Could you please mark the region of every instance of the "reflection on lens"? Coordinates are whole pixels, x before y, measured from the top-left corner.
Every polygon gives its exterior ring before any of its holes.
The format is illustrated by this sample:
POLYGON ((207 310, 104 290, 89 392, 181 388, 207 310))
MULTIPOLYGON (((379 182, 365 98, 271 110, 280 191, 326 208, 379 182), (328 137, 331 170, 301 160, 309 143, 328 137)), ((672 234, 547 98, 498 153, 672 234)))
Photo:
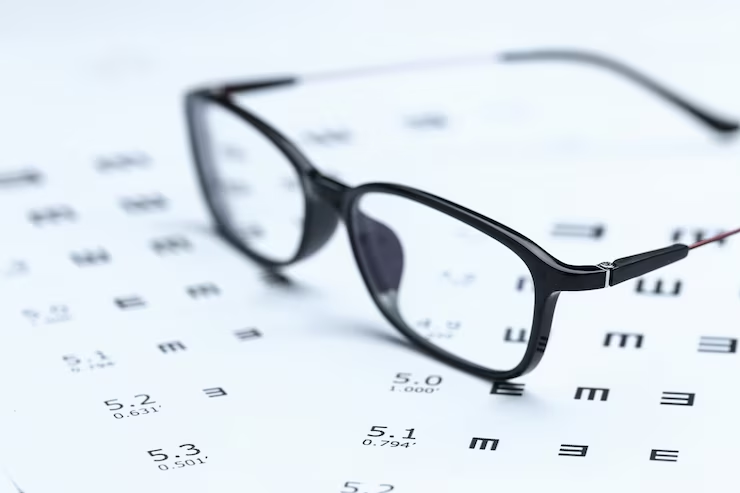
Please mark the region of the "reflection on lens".
POLYGON ((528 267, 515 253, 492 238, 437 210, 396 195, 373 192, 361 196, 353 215, 353 230, 358 248, 358 256, 371 288, 382 303, 395 306, 405 325, 437 347, 460 358, 492 370, 504 371, 514 369, 523 359, 531 330, 534 308, 534 291, 529 289, 517 290, 517 281, 524 276, 533 285, 528 267))
POLYGON ((208 103, 205 114, 207 140, 205 144, 210 165, 209 183, 221 217, 249 249, 262 256, 277 262, 287 261, 293 258, 297 252, 303 235, 303 221, 305 213, 305 201, 299 176, 290 162, 273 143, 248 123, 228 110, 213 103, 208 103))

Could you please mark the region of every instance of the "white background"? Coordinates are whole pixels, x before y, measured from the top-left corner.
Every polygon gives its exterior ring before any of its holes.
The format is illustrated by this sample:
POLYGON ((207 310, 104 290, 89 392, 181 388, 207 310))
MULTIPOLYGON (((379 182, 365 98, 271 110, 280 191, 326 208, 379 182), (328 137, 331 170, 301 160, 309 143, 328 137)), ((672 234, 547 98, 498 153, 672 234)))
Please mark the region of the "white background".
MULTIPOLYGON (((534 47, 570 47, 597 50, 630 62, 726 115, 740 115, 739 6, 734 2, 448 2, 124 2, 1 2, 0 7, 0 171, 31 164, 45 171, 50 182, 40 193, 0 195, 3 258, 31 258, 33 276, 2 287, 3 373, 8 390, 3 397, 6 469, 26 491, 140 491, 341 491, 344 481, 394 484, 398 493, 502 488, 592 490, 659 487, 690 488, 703 483, 726 487, 729 469, 736 463, 734 413, 738 400, 728 393, 738 372, 737 354, 705 357, 695 350, 700 335, 737 337, 740 282, 737 242, 693 256, 663 275, 684 278, 685 293, 677 299, 635 298, 633 286, 561 298, 546 359, 526 381, 528 398, 508 402, 488 393, 490 385, 448 368, 388 340, 394 333, 378 315, 363 290, 342 230, 324 253, 291 271, 309 287, 307 295, 288 297, 265 289, 255 268, 206 231, 207 220, 192 177, 181 105, 185 88, 223 78, 353 67, 376 63, 534 47), (217 458, 197 474, 164 480, 145 451, 194 442, 217 458), (142 392, 145 386, 172 411, 159 421, 123 429, 101 402, 142 392), (150 173, 106 181, 94 173, 91 160, 99 154, 143 149, 155 157, 150 173), (134 224, 115 206, 118 195, 161 190, 174 199, 171 215, 134 224), (420 450, 386 450, 374 455, 359 444, 372 425, 417 429, 420 450), (83 221, 66 229, 36 231, 24 219, 27 208, 71 202, 83 212, 83 221), (69 375, 59 363, 61 353, 95 351, 100 345, 118 356, 114 374, 69 375), (198 256, 161 263, 144 248, 150 237, 175 232, 194 236, 198 256), (444 389, 433 396, 395 395, 386 391, 397 372, 444 375, 444 389), (76 315, 70 325, 32 330, 19 314, 26 307, 68 302, 76 315), (115 253, 111 269, 81 273, 65 261, 69 249, 103 244, 115 253), (608 352, 600 347, 606 330, 643 331, 650 342, 643 352, 608 352), (196 305, 182 297, 182 285, 207 280, 219 283, 226 294, 211 305, 196 305), (153 306, 126 319, 109 305, 112 297, 141 290, 153 306), (571 399, 578 384, 614 388, 609 408, 571 399), (229 333, 245 324, 259 326, 266 332, 258 351, 232 342, 229 333), (697 406, 688 409, 656 405, 661 391, 697 392, 697 406), (174 363, 155 352, 157 342, 185 338, 194 348, 174 363), (497 452, 468 451, 471 436, 498 436, 503 443, 497 452), (556 456, 561 443, 590 444, 589 456, 581 460, 556 456), (681 449, 678 463, 648 462, 650 448, 681 449), (220 385, 235 390, 229 401, 203 400, 200 389, 220 385)), ((393 134, 382 147, 310 152, 322 164, 342 166, 350 180, 396 179, 431 188, 515 226, 568 262, 597 262, 667 244, 670 230, 678 226, 736 227, 740 222, 736 198, 738 142, 720 142, 689 120, 607 76, 545 67, 508 76, 495 100, 517 118, 520 103, 551 104, 548 120, 498 118, 485 152, 478 130, 472 147, 460 135, 432 150, 393 134), (603 219, 611 226, 608 241, 596 246, 555 242, 548 234, 553 220, 603 219), (510 160, 506 170, 476 166, 488 156, 510 160), (464 158, 472 163, 467 181, 455 164, 464 158), (418 173, 423 159, 434 163, 434 173, 418 173), (388 156, 386 148, 395 148, 405 159, 388 156)), ((281 108, 287 128, 297 133, 314 122, 314 113, 281 108)), ((380 109, 375 118, 347 117, 346 123, 389 137, 380 109)), ((375 109, 357 100, 359 110, 375 109)))

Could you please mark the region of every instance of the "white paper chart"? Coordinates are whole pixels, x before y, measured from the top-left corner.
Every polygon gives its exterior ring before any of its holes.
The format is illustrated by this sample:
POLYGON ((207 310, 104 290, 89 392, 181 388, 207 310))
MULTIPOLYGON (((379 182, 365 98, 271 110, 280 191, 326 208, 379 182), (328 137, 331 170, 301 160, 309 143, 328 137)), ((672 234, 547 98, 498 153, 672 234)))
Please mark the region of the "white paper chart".
MULTIPOLYGON (((8 135, 12 123, 2 122, 10 150, 0 161, 0 372, 4 375, 0 405, 0 492, 221 492, 390 493, 468 491, 622 491, 626 488, 698 491, 731 487, 738 451, 736 376, 740 370, 740 241, 732 238, 698 250, 681 262, 611 289, 561 295, 545 358, 533 373, 506 383, 492 383, 454 369, 420 353, 383 319, 366 292, 342 227, 320 253, 278 274, 264 272, 217 236, 200 195, 185 138, 181 104, 184 88, 230 75, 188 65, 183 53, 164 70, 152 70, 124 56, 104 70, 124 70, 123 83, 75 67, 60 74, 62 94, 87 94, 86 104, 39 94, 55 108, 48 122, 39 121, 38 134, 8 135), (132 88, 135 97, 108 102, 108 84, 132 88), (163 98, 169 110, 149 119, 146 108, 163 108, 163 98)), ((352 185, 373 181, 398 182, 430 191, 478 211, 521 231, 562 261, 590 265, 679 242, 688 243, 740 225, 738 141, 720 139, 687 116, 615 74, 566 64, 500 65, 493 63, 304 85, 248 96, 241 101, 294 139, 319 168, 352 185)), ((475 279, 475 266, 463 260, 437 267, 439 283, 475 279)), ((709 92, 685 90, 686 95, 731 118, 735 100, 724 106, 709 92)), ((514 316, 496 331, 510 344, 525 343, 514 316)), ((442 331, 453 321, 433 318, 435 299, 430 299, 429 325, 442 331)), ((531 288, 511 278, 512 298, 531 288)), ((18 128, 29 129, 33 117, 18 114, 18 128)), ((510 311, 505 301, 491 299, 491 309, 510 311)), ((440 243, 456 232, 439 231, 440 243)), ((671 86, 682 84, 651 72, 671 86)), ((244 177, 254 187, 260 177, 244 177)))

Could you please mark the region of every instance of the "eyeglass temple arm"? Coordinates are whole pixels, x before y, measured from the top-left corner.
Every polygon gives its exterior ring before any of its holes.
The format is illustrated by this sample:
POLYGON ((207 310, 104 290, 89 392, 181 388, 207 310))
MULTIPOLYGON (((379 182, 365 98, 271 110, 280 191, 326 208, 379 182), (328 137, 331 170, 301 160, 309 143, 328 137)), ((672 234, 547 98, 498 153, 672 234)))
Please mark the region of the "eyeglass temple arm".
POLYGON ((517 51, 505 52, 500 55, 500 59, 504 62, 539 61, 556 61, 577 62, 600 67, 616 73, 632 81, 686 112, 713 129, 721 133, 732 133, 737 131, 740 126, 737 122, 721 117, 701 108, 675 92, 633 68, 616 60, 597 54, 583 51, 563 50, 546 50, 517 51))
POLYGON ((689 252, 689 246, 682 244, 677 244, 667 247, 618 259, 612 262, 603 262, 596 265, 606 273, 604 287, 614 286, 625 281, 638 277, 685 258, 689 252))
MULTIPOLYGON (((716 115, 679 95, 662 84, 633 68, 609 57, 585 51, 561 49, 538 49, 534 50, 509 51, 496 54, 495 59, 504 63, 510 63, 533 61, 560 61, 581 63, 602 68, 624 77, 683 110, 716 131, 727 134, 736 132, 740 127, 738 122, 716 115)), ((309 74, 298 77, 283 77, 225 84, 214 91, 223 96, 228 96, 234 93, 316 81, 405 72, 417 70, 441 68, 472 64, 490 63, 491 55, 484 56, 465 57, 384 65, 339 71, 309 74)))
POLYGON ((696 242, 690 245, 676 244, 656 250, 618 259, 612 262, 604 262, 596 266, 606 272, 605 287, 612 286, 643 275, 680 260, 688 256, 689 252, 694 249, 708 244, 716 242, 735 234, 740 233, 740 228, 696 242))
POLYGON ((721 233, 709 238, 701 240, 689 246, 689 249, 693 249, 712 243, 722 240, 730 236, 740 233, 740 228, 738 228, 733 230, 721 233))

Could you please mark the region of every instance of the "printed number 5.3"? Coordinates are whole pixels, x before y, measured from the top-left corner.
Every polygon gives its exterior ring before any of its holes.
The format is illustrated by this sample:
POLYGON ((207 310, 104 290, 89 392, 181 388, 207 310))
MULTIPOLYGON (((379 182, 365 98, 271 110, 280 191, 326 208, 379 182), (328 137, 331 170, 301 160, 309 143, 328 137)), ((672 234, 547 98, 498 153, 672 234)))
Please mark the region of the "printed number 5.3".
POLYGON ((155 459, 156 462, 164 461, 168 459, 167 455, 163 453, 156 453, 162 451, 162 449, 154 449, 156 450, 152 450, 148 451, 148 454, 153 457, 161 456, 164 458, 160 459, 155 459))

